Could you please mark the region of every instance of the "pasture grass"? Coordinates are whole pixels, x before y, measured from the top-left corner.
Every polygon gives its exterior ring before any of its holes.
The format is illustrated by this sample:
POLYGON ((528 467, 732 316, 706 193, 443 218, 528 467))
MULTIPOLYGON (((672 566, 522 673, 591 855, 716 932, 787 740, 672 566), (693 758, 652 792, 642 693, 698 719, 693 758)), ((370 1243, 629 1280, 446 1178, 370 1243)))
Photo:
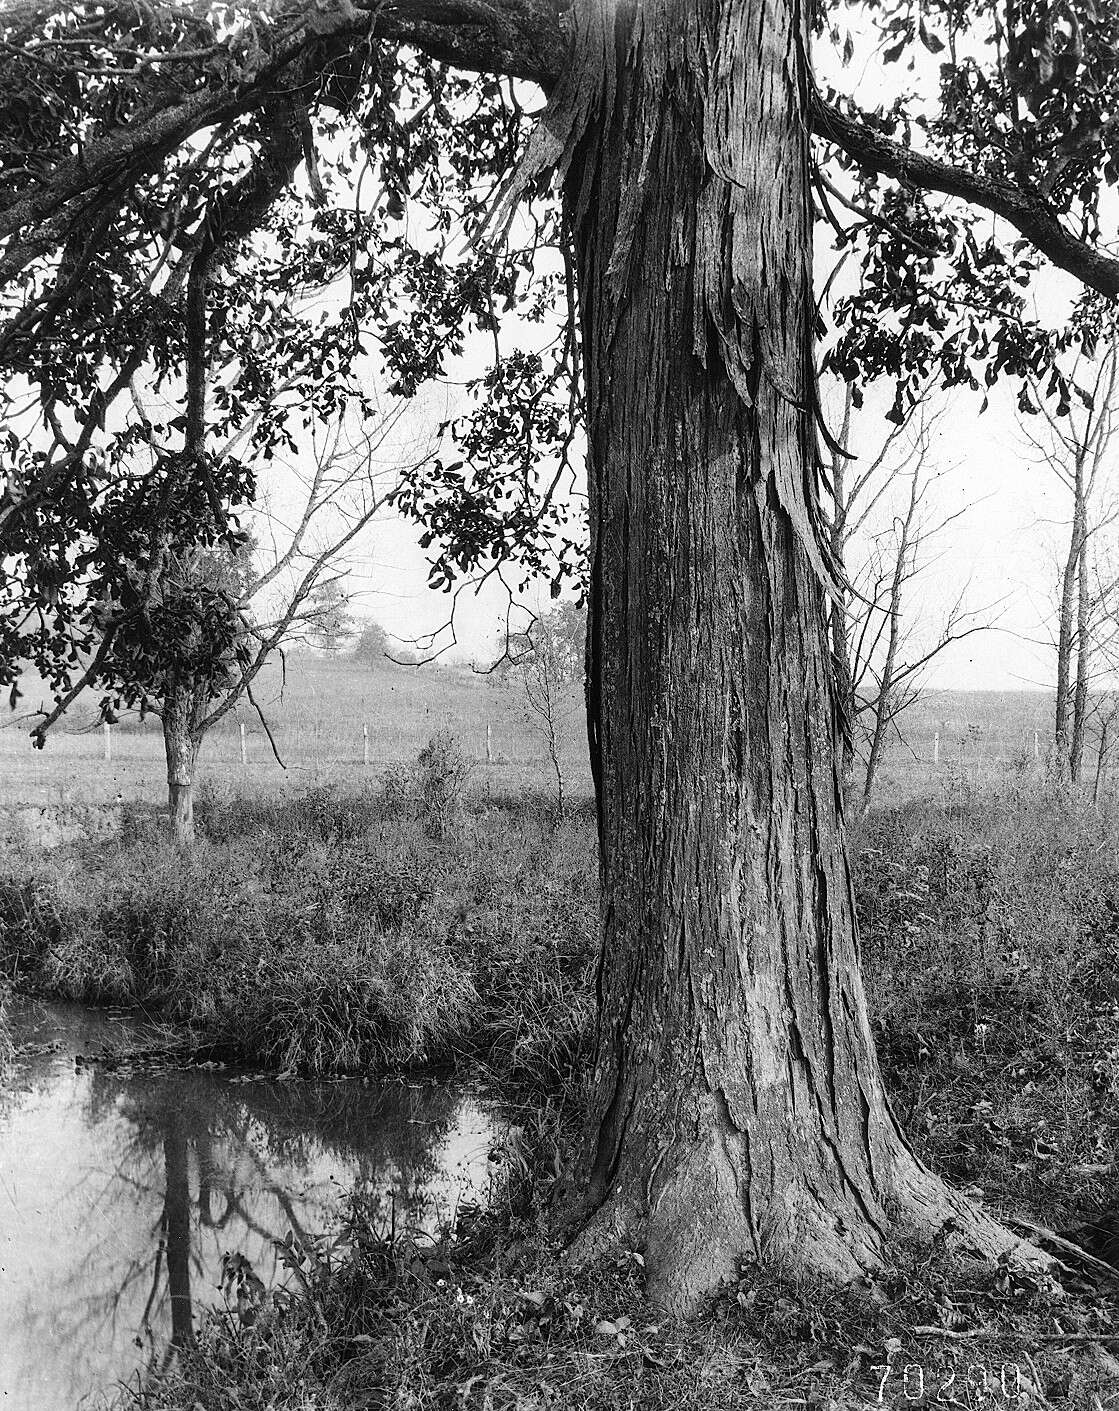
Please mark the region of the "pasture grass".
MULTIPOLYGON (((438 730, 450 729, 482 771, 479 788, 488 780, 496 791, 547 789, 551 765, 516 683, 462 666, 403 667, 387 662, 374 666, 343 656, 297 653, 266 665, 254 685, 254 695, 275 741, 282 764, 275 758, 260 717, 245 700, 208 733, 199 757, 199 780, 237 793, 288 798, 325 783, 355 790, 377 779, 386 768, 410 761, 438 730), (363 726, 368 732, 369 768, 364 766, 363 726), (245 728, 246 765, 241 764, 240 729, 245 728), (492 760, 486 764, 488 724, 492 760)), ((159 721, 126 712, 111 730, 110 760, 106 761, 95 692, 86 692, 51 732, 45 750, 32 750, 28 732, 36 720, 16 714, 0 730, 0 806, 31 804, 58 806, 144 802, 156 807, 166 799, 166 769, 159 721)), ((560 740, 568 787, 573 793, 589 793, 590 778, 580 689, 572 687, 562 703, 560 740)), ((35 709, 51 700, 46 686, 31 677, 23 681, 23 706, 35 709)))
MULTIPOLYGON (((275 761, 258 714, 244 701, 209 734, 200 756, 200 777, 235 792, 288 797, 327 783, 354 790, 389 766, 412 759, 437 729, 449 728, 462 740, 467 756, 484 763, 488 724, 493 756, 483 775, 495 791, 543 790, 551 786, 547 751, 515 682, 462 665, 430 664, 417 668, 304 651, 267 664, 253 688, 286 767, 275 761), (363 726, 368 729, 370 769, 363 768, 363 726), (246 730, 247 765, 240 764, 240 726, 246 730)), ((1051 729, 1052 698, 1044 691, 972 692, 930 690, 898 721, 902 734, 888 743, 879 776, 878 798, 919 798, 955 773, 983 785, 995 782, 1016 762, 1042 771, 1045 762, 1033 760, 1034 733, 1051 729), (933 735, 939 735, 939 765, 933 766, 933 735)), ((45 751, 32 750, 28 733, 35 721, 17 712, 0 732, 0 807, 31 803, 53 806, 103 804, 122 800, 157 805, 165 798, 165 766, 158 722, 126 713, 112 732, 111 759, 105 762, 95 692, 85 692, 52 731, 45 751)), ((561 701, 559 734, 567 793, 586 796, 591 788, 581 688, 571 687, 561 701)), ((30 672, 20 681, 24 692, 19 711, 32 711, 50 703, 49 689, 30 672)), ((1095 742, 1088 740, 1089 768, 1095 742)))

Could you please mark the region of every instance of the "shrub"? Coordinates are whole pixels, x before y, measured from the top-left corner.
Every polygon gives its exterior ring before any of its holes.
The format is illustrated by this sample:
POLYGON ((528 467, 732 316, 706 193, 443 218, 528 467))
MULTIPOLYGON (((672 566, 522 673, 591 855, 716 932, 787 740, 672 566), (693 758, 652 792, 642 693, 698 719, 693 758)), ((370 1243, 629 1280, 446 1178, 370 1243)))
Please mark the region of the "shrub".
POLYGON ((466 756, 458 739, 451 730, 444 728, 435 733, 410 765, 396 766, 386 774, 382 788, 382 799, 389 816, 410 815, 419 822, 427 836, 436 840, 446 839, 460 826, 463 817, 465 788, 474 765, 466 756))
POLYGON ((341 844, 362 836, 384 820, 384 808, 376 791, 369 787, 356 791, 344 791, 334 784, 315 785, 300 791, 264 797, 234 793, 225 783, 211 786, 205 782, 199 786, 194 812, 202 833, 214 843, 250 837, 286 838, 301 842, 311 839, 341 844))

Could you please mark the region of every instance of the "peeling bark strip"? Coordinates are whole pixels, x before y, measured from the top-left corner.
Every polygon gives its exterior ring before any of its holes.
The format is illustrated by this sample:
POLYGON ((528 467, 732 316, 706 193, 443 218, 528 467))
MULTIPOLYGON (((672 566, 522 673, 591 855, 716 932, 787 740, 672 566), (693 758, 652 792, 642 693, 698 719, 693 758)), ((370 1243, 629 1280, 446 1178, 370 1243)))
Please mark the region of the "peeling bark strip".
POLYGON ((577 52, 602 54, 596 105, 565 176, 566 203, 576 240, 586 370, 591 500, 590 734, 600 784, 603 928, 592 1125, 583 1162, 591 1220, 578 1246, 616 1237, 643 1242, 653 1297, 678 1309, 691 1308, 748 1258, 768 1257, 846 1278, 875 1263, 892 1226, 930 1234, 952 1222, 966 1245, 989 1252, 1019 1243, 924 1170, 905 1144, 884 1097, 859 976, 835 753, 830 668, 816 538, 811 400, 811 262, 804 18, 795 0, 580 0, 575 13, 577 52))

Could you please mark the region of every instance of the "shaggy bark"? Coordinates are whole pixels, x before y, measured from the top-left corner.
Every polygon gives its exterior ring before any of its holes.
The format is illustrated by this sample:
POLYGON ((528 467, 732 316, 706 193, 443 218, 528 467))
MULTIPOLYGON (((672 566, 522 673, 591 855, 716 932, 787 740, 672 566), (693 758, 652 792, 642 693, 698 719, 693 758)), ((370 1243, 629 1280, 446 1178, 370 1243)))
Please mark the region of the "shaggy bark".
POLYGON ((832 485, 833 512, 829 538, 832 557, 840 571, 829 610, 836 697, 840 712, 840 735, 841 777, 844 787, 850 784, 854 768, 854 727, 856 707, 849 628, 849 593, 847 576, 848 496, 845 449, 850 435, 853 391, 849 383, 845 391, 842 421, 829 468, 832 485))
POLYGON ((566 196, 577 248, 587 387, 591 512, 590 735, 599 785, 603 924, 591 1127, 584 1155, 581 1254, 617 1238, 643 1247, 652 1298, 678 1311, 690 1311, 749 1258, 847 1279, 876 1264, 892 1230, 917 1231, 989 1255, 1020 1243, 923 1168, 903 1139, 883 1092, 858 971, 851 883, 846 860, 815 494, 805 36, 796 0, 703 0, 578 9, 577 63, 600 66, 599 105, 566 175, 566 196))

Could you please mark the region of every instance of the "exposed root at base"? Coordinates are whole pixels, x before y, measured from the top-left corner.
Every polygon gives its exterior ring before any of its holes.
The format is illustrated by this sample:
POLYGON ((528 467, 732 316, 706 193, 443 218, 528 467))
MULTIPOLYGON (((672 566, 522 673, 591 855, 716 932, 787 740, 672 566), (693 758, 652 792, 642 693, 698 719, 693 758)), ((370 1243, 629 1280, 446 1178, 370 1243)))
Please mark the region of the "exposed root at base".
POLYGON ((908 1232, 927 1239, 942 1238, 948 1250, 957 1256, 987 1262, 1007 1261, 1011 1267, 1024 1272, 1043 1272, 1053 1268, 1055 1259, 1041 1248, 1017 1234, 961 1193, 953 1189, 915 1160, 897 1200, 898 1208, 891 1224, 899 1233, 908 1232))
POLYGON ((697 1313, 712 1296, 738 1278, 744 1261, 772 1266, 787 1274, 804 1274, 838 1284, 850 1284, 882 1267, 889 1245, 912 1237, 925 1244, 940 1240, 947 1251, 963 1261, 991 1264, 1003 1261, 1021 1272, 1041 1273, 1054 1268, 1054 1257, 1015 1233, 915 1161, 880 1228, 866 1220, 838 1217, 804 1192, 786 1191, 770 1210, 762 1239, 747 1218, 739 1192, 709 1169, 698 1182, 683 1170, 662 1190, 649 1215, 640 1214, 620 1191, 611 1193, 578 1230, 567 1248, 567 1259, 584 1265, 620 1248, 639 1250, 644 1257, 650 1302, 673 1316, 688 1317, 697 1313))

